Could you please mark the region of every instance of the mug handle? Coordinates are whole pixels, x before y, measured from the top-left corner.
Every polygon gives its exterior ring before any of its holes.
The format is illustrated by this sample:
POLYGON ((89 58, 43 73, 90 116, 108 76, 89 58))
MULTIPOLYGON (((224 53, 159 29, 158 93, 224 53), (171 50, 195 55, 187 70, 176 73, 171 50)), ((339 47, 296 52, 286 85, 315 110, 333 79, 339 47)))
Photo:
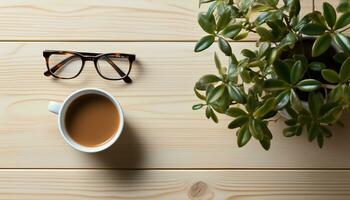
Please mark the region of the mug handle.
POLYGON ((62 106, 62 104, 57 102, 51 101, 50 101, 48 105, 48 110, 53 113, 57 115, 59 112, 62 106))

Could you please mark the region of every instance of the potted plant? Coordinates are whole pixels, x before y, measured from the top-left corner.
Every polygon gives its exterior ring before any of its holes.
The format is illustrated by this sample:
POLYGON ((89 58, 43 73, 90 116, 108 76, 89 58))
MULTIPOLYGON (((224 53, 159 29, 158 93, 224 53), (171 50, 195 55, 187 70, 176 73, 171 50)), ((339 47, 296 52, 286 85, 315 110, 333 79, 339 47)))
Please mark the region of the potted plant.
POLYGON ((206 117, 218 122, 217 112, 232 117, 232 121, 228 125, 228 129, 236 129, 237 143, 240 148, 248 143, 252 137, 260 142, 263 148, 268 150, 273 135, 269 129, 268 124, 278 113, 282 113, 286 127, 281 131, 286 137, 300 136, 303 132, 307 134, 310 141, 317 140, 319 147, 323 146, 325 138, 331 137, 332 133, 329 127, 335 125, 342 125, 340 118, 343 112, 349 108, 350 102, 350 39, 344 32, 350 28, 350 4, 348 0, 341 0, 336 8, 327 2, 323 2, 323 8, 319 11, 315 10, 300 17, 300 0, 243 0, 239 1, 227 0, 200 0, 200 4, 208 5, 207 11, 199 13, 198 18, 199 25, 207 34, 198 41, 195 47, 195 52, 203 51, 209 47, 217 40, 218 47, 228 58, 229 62, 227 66, 221 63, 215 52, 214 58, 218 75, 208 74, 201 77, 195 85, 194 92, 203 102, 193 106, 193 110, 205 109, 206 117), (243 58, 238 60, 232 51, 229 41, 240 41, 250 34, 258 35, 257 49, 243 49, 241 53, 243 58))

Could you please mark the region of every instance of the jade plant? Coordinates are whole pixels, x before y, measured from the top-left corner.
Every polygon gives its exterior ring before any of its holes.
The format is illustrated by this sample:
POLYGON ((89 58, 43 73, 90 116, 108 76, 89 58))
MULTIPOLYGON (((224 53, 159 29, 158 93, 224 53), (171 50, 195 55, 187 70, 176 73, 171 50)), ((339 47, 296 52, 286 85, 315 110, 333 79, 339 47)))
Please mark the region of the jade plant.
MULTIPOLYGON (((316 10, 314 5, 312 12, 300 15, 301 6, 299 0, 243 0, 239 1, 227 0, 200 0, 200 6, 207 11, 198 14, 198 23, 206 34, 196 43, 195 52, 203 51, 216 43, 223 57, 227 58, 228 64, 224 65, 215 52, 214 59, 218 74, 209 74, 202 76, 194 86, 195 95, 203 102, 193 106, 194 110, 204 109, 206 117, 218 123, 218 114, 228 115, 232 120, 228 125, 228 129, 234 129, 237 136, 237 143, 239 147, 246 145, 252 138, 257 139, 265 150, 269 149, 273 135, 269 128, 269 123, 278 119, 284 119, 285 127, 281 131, 286 137, 299 136, 306 133, 309 141, 317 141, 319 148, 323 146, 325 138, 332 137, 331 126, 344 126, 340 119, 344 112, 350 108, 350 38, 345 34, 350 27, 350 0, 340 0, 336 8, 324 1, 320 10, 316 10), (256 49, 242 49, 239 57, 233 53, 231 45, 235 45, 233 41, 239 41, 251 36, 257 38, 256 49)), ((238 46, 245 46, 245 42, 238 46)))

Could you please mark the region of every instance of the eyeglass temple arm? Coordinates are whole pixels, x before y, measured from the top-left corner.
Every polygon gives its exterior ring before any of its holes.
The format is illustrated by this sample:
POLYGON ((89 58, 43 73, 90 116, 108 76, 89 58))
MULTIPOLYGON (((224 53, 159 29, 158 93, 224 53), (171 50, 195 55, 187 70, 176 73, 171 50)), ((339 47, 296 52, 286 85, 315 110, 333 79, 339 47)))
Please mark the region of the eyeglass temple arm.
POLYGON ((106 56, 104 56, 104 57, 109 64, 113 67, 122 78, 124 82, 128 83, 132 83, 132 79, 121 70, 113 61, 106 56))

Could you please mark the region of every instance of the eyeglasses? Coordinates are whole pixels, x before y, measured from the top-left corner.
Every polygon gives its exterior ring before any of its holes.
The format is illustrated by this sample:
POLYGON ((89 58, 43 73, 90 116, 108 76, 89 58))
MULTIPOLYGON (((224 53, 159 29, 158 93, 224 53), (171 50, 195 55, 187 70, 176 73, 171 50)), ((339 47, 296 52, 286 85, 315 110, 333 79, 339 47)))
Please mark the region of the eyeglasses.
POLYGON ((132 66, 133 61, 135 61, 136 56, 132 54, 116 53, 94 53, 80 52, 66 51, 46 50, 42 53, 46 61, 47 71, 43 73, 46 76, 52 76, 56 78, 63 79, 71 79, 75 78, 83 71, 84 65, 86 61, 93 61, 97 72, 102 78, 109 80, 122 80, 127 83, 131 83, 132 81, 129 76, 132 66))

